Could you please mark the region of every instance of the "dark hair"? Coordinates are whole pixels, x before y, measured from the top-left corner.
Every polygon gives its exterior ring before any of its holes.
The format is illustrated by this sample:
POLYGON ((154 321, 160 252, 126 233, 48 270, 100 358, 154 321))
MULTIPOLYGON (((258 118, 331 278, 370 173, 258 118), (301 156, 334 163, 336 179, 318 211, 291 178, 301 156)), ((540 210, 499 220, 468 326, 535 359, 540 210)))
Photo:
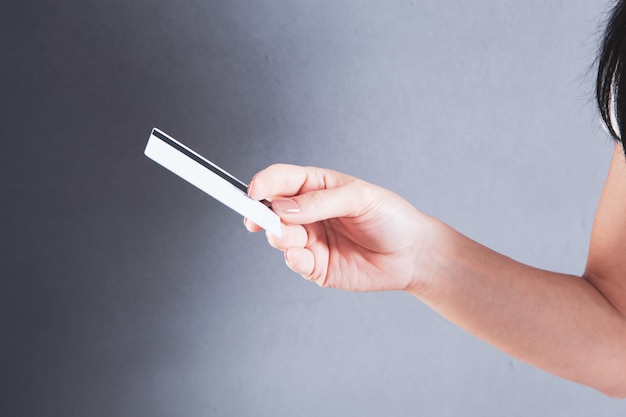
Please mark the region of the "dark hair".
POLYGON ((598 71, 596 83, 596 98, 602 119, 612 137, 624 145, 622 138, 622 131, 626 125, 626 78, 623 73, 625 65, 626 55, 626 0, 619 0, 611 10, 603 37, 598 58, 598 71))

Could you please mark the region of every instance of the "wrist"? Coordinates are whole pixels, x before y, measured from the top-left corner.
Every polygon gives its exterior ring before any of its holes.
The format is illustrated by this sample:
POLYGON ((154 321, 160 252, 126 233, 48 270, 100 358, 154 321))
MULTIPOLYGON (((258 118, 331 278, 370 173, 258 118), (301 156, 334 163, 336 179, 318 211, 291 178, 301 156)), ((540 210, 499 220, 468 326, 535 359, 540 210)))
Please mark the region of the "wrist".
POLYGON ((444 223, 438 219, 428 216, 422 214, 422 218, 418 220, 419 227, 414 250, 414 254, 413 267, 409 285, 403 290, 406 292, 420 299, 426 298, 430 299, 434 297, 434 291, 436 277, 441 274, 447 263, 445 259, 445 248, 449 246, 447 242, 449 239, 449 227, 444 223))

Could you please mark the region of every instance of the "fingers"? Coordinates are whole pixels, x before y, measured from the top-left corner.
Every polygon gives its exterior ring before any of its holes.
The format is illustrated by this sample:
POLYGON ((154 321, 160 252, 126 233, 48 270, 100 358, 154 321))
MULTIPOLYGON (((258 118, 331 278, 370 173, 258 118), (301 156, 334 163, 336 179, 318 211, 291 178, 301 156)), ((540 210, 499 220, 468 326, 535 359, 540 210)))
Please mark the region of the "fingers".
POLYGON ((279 250, 284 251, 290 248, 304 248, 308 242, 308 234, 305 228, 300 225, 290 225, 282 224, 281 237, 277 237, 270 233, 266 234, 269 244, 273 247, 279 250))
MULTIPOLYGON (((383 189, 348 175, 331 170, 319 168, 277 164, 262 170, 254 176, 248 188, 248 193, 251 198, 257 200, 267 199, 271 201, 271 207, 282 219, 282 236, 279 238, 268 233, 267 238, 270 245, 284 252, 285 261, 290 268, 305 278, 323 287, 326 283, 329 260, 328 242, 317 242, 318 237, 326 236, 324 220, 336 218, 352 218, 352 222, 367 222, 381 205, 387 196, 383 189)), ((250 221, 245 221, 247 229, 253 233, 262 229, 250 221)))
POLYGON ((257 173, 252 179, 248 188, 248 195, 255 200, 270 199, 277 196, 292 196, 310 191, 337 187, 347 182, 353 178, 347 175, 331 170, 313 167, 306 167, 283 164, 275 164, 257 173))
MULTIPOLYGON (((266 231, 266 238, 271 246, 279 250, 284 251, 290 247, 305 247, 309 238, 307 232, 302 225, 293 225, 281 224, 281 237, 278 237, 266 231)), ((248 231, 255 233, 263 230, 262 228, 247 218, 244 218, 244 225, 248 231)))
POLYGON ((255 200, 268 199, 272 201, 272 209, 288 224, 308 224, 321 220, 337 217, 355 217, 366 212, 375 205, 379 203, 380 193, 374 192, 379 188, 348 175, 327 169, 280 164, 276 164, 265 169, 255 175, 248 188, 249 195, 255 200))
MULTIPOLYGON (((266 232, 267 240, 271 246, 284 252, 285 262, 290 269, 304 277, 306 279, 316 283, 322 287, 324 283, 325 269, 327 254, 320 248, 315 248, 316 233, 315 229, 322 227, 318 224, 310 226, 294 225, 287 225, 283 224, 280 238, 266 232)), ((244 222, 248 230, 252 232, 263 230, 257 225, 245 218, 244 222)))
POLYGON ((287 198, 279 198, 272 201, 272 208, 286 224, 310 224, 325 219, 348 217, 357 217, 367 212, 380 203, 380 198, 375 191, 375 187, 362 181, 354 179, 349 182, 336 188, 313 191, 287 198))
POLYGON ((264 229, 257 225, 246 217, 243 218, 244 225, 248 231, 254 233, 264 230, 264 229))
POLYGON ((312 225, 301 226, 307 233, 307 241, 305 247, 288 247, 284 252, 285 261, 289 268, 298 273, 304 278, 321 286, 325 286, 329 259, 329 253, 327 248, 317 242, 318 237, 323 234, 322 229, 323 227, 321 223, 316 223, 312 225))
MULTIPOLYGON (((307 245, 308 239, 308 234, 305 228, 300 225, 293 225, 281 224, 281 237, 278 237, 268 232, 266 234, 266 238, 271 246, 279 250, 284 251, 288 248, 293 247, 299 247, 303 248, 307 245)), ((246 218, 244 218, 244 224, 248 231, 253 232, 258 232, 263 230, 262 228, 246 218)))
POLYGON ((289 248, 284 252, 285 256, 285 262, 290 269, 306 278, 312 274, 315 266, 315 259, 313 254, 310 250, 303 248, 289 248))

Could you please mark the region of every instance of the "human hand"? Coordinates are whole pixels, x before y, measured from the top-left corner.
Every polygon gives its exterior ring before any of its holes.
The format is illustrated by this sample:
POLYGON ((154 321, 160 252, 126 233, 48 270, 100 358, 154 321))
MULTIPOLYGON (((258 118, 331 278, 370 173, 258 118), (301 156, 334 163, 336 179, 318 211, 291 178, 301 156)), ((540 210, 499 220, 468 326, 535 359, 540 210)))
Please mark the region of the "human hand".
MULTIPOLYGON (((428 257, 428 242, 433 235, 430 218, 417 211, 413 206, 393 192, 342 173, 327 169, 278 164, 268 167, 255 175, 248 188, 249 196, 256 200, 268 199, 272 201, 272 209, 282 218, 282 238, 267 234, 268 241, 274 247, 284 252, 287 265, 305 278, 323 287, 337 288, 352 291, 413 290, 427 282, 420 272, 419 265, 424 256, 428 257)), ((252 232, 261 231, 260 227, 244 218, 247 229, 252 232)))

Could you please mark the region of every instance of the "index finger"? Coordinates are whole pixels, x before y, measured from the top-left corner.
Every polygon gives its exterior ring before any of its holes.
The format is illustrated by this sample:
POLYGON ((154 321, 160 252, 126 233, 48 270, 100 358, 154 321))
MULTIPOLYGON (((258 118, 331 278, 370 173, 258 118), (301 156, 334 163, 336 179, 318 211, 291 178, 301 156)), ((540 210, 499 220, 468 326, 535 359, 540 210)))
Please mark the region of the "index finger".
POLYGON ((257 173, 252 179, 248 188, 248 195, 255 200, 271 199, 278 196, 287 197, 293 196, 312 191, 335 188, 353 179, 351 176, 332 170, 315 167, 307 167, 285 164, 274 164, 257 173))

